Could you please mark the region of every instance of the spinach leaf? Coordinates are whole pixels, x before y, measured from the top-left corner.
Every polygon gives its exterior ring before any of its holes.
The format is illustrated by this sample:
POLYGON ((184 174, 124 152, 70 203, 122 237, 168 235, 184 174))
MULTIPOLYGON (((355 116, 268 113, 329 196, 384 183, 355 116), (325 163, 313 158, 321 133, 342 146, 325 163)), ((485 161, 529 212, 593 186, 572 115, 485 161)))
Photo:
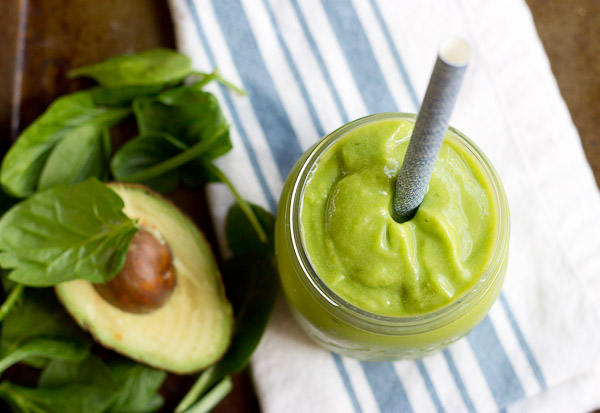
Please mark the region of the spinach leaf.
MULTIPOLYGON (((235 225, 241 234, 248 235, 245 239, 236 235, 228 239, 229 247, 241 253, 226 261, 222 269, 223 281, 236 315, 235 327, 230 347, 224 357, 216 364, 205 370, 177 407, 176 412, 186 411, 198 398, 209 390, 213 385, 227 376, 241 370, 246 367, 264 332, 272 311, 278 291, 278 278, 273 258, 272 240, 273 236, 273 216, 256 205, 251 206, 268 229, 267 243, 257 247, 256 242, 261 243, 256 234, 250 235, 256 230, 237 204, 230 209, 226 222, 230 225, 235 225)), ((231 236, 235 231, 229 227, 225 233, 231 236)))
MULTIPOLYGON (((119 86, 100 86, 92 89, 93 98, 95 103, 99 105, 114 106, 121 106, 131 104, 134 100, 158 95, 162 91, 180 84, 183 78, 177 78, 169 81, 145 84, 123 84, 119 86)), ((246 95, 244 91, 221 77, 220 74, 216 68, 212 73, 204 73, 195 71, 190 73, 192 76, 188 84, 201 88, 207 84, 214 80, 225 85, 241 95, 246 95)))
POLYGON ((116 394, 117 388, 117 383, 109 367, 100 359, 94 355, 90 355, 79 362, 74 362, 54 360, 48 363, 48 364, 41 373, 38 380, 38 387, 45 388, 55 388, 71 384, 87 384, 109 389, 116 394))
POLYGON ((171 49, 151 49, 134 54, 118 56, 103 61, 96 64, 75 69, 68 73, 70 78, 82 76, 91 77, 101 85, 107 87, 116 87, 134 85, 153 85, 180 81, 192 72, 190 58, 171 49))
POLYGON ((30 400, 26 394, 22 394, 21 389, 27 389, 20 386, 15 385, 9 381, 0 382, 0 398, 4 399, 12 408, 12 411, 23 413, 48 413, 48 411, 43 407, 30 400))
MULTIPOLYGON (((202 90, 203 82, 190 86, 183 86, 163 92, 156 97, 136 100, 133 105, 140 135, 126 144, 115 154, 111 163, 111 170, 118 180, 132 182, 141 182, 163 192, 174 188, 163 184, 166 180, 174 184, 180 180, 189 186, 195 186, 202 182, 214 182, 220 180, 209 165, 211 160, 224 154, 232 148, 229 133, 229 126, 224 118, 217 100, 213 95, 202 90)), ((210 80, 215 77, 209 74, 210 80)))
POLYGON ((59 302, 51 289, 43 289, 31 288, 25 290, 22 303, 12 310, 3 322, 0 344, 0 354, 4 355, 15 350, 28 340, 41 337, 50 338, 58 338, 77 341, 89 345, 89 338, 70 317, 59 302))
POLYGON ((231 207, 226 218, 225 227, 225 232, 229 247, 234 256, 255 252, 271 257, 274 253, 274 236, 275 220, 272 214, 257 205, 249 204, 267 236, 267 242, 263 242, 254 227, 246 224, 249 219, 239 203, 231 207))
POLYGON ((110 413, 137 413, 152 412, 158 410, 163 404, 164 400, 158 391, 168 373, 122 358, 108 364, 120 388, 118 395, 114 403, 110 409, 110 413))
MULTIPOLYGON (((35 367, 43 367, 48 359, 79 360, 85 359, 89 353, 90 341, 83 331, 78 327, 57 301, 52 290, 46 289, 27 289, 24 294, 22 303, 9 312, 3 324, 0 346, 0 363, 2 370, 17 362, 24 362, 35 367)), ((18 285, 12 291, 23 287, 18 285)))
POLYGON ((58 184, 73 184, 78 183, 90 177, 101 179, 107 177, 107 166, 110 155, 110 147, 105 147, 107 141, 110 145, 110 141, 107 137, 108 131, 105 127, 94 124, 85 124, 75 129, 73 134, 67 136, 55 146, 49 156, 41 173, 37 189, 42 190, 58 184))
POLYGON ((36 194, 15 206, 0 218, 0 267, 13 269, 8 278, 25 285, 38 286, 49 286, 75 279, 86 279, 92 282, 105 282, 113 278, 123 266, 128 246, 137 231, 137 223, 122 212, 124 203, 116 193, 95 179, 91 178, 74 186, 58 185, 36 194))
MULTIPOLYGON (((111 163, 112 173, 120 180, 126 182, 150 182, 163 176, 168 173, 177 173, 177 169, 191 162, 197 162, 199 157, 206 153, 219 137, 221 131, 217 131, 214 135, 204 140, 199 141, 193 146, 180 152, 174 156, 163 156, 164 159, 158 163, 150 163, 155 154, 159 154, 162 148, 170 148, 164 153, 167 154, 174 148, 173 142, 178 140, 172 137, 168 141, 164 139, 158 139, 155 134, 154 142, 158 142, 161 147, 154 148, 151 142, 144 139, 140 138, 115 154, 111 163)), ((205 168, 209 165, 203 165, 205 168)))
MULTIPOLYGON (((114 156, 111 162, 111 170, 116 179, 122 181, 126 181, 129 177, 133 176, 178 155, 187 149, 186 145, 169 135, 161 133, 152 133, 147 135, 137 137, 126 142, 114 156)), ((167 192, 175 188, 181 176, 181 170, 176 168, 152 178, 142 181, 142 183, 160 192, 167 192)))
POLYGON ((0 382, 0 396, 8 402, 16 411, 24 413, 101 413, 105 411, 113 401, 116 394, 104 388, 96 386, 83 384, 73 384, 64 386, 57 388, 31 388, 19 386, 8 381, 0 382))
POLYGON ((134 362, 124 358, 120 358, 110 361, 108 365, 98 358, 92 355, 82 362, 77 363, 52 360, 44 369, 39 377, 38 388, 55 388, 55 394, 74 385, 83 384, 94 387, 96 393, 103 393, 111 402, 105 406, 112 413, 142 413, 155 411, 162 406, 163 400, 158 391, 167 374, 161 371, 134 362))
POLYGON ((91 356, 81 363, 57 361, 51 361, 41 373, 38 388, 21 387, 9 382, 0 383, 0 396, 10 403, 19 411, 29 412, 74 413, 85 412, 100 413, 106 411, 116 398, 118 389, 117 385, 110 371, 102 361, 95 356, 91 356))
POLYGON ((94 125, 98 127, 110 127, 129 115, 130 108, 113 108, 99 107, 94 104, 91 92, 83 91, 61 97, 54 101, 45 112, 22 133, 3 159, 0 171, 0 182, 5 190, 11 195, 22 198, 34 193, 48 157, 57 143, 66 138, 75 135, 74 140, 82 133, 81 128, 85 125, 94 125))
POLYGON ((217 182, 221 182, 221 177, 214 173, 213 164, 207 161, 203 161, 202 159, 196 159, 180 167, 181 175, 181 180, 185 186, 192 188, 201 186, 203 184, 217 182))
POLYGON ((202 90, 201 85, 183 86, 162 93, 153 99, 142 99, 134 102, 134 110, 140 135, 156 132, 168 134, 176 138, 189 147, 196 145, 198 142, 212 140, 210 147, 202 154, 202 158, 210 160, 227 153, 232 148, 229 133, 229 126, 221 111, 219 104, 215 96, 202 90))
POLYGON ((34 338, 27 341, 11 352, 3 356, 0 360, 0 373, 4 372, 9 367, 19 362, 29 359, 48 359, 72 361, 83 361, 89 354, 89 347, 81 343, 76 341, 53 338, 34 338))
POLYGON ((160 83, 159 84, 141 85, 129 85, 114 87, 103 87, 101 86, 91 89, 94 101, 97 105, 114 106, 118 106, 129 105, 136 99, 147 97, 154 96, 164 90, 169 85, 160 83))

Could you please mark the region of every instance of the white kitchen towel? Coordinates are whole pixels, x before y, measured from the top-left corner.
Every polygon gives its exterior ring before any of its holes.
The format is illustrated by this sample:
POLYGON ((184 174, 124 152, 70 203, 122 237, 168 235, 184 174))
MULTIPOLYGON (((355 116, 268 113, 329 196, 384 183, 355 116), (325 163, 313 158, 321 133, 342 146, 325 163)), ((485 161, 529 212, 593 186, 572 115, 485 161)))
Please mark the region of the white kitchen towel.
MULTIPOLYGON (((334 355, 316 346, 296 327, 283 302, 279 302, 264 339, 252 359, 252 371, 261 405, 266 413, 321 412, 485 412, 489 411, 530 412, 584 412, 600 407, 600 320, 597 303, 600 296, 600 196, 576 132, 559 91, 524 0, 489 1, 485 0, 170 0, 179 50, 191 56, 195 68, 206 72, 218 67, 225 78, 243 87, 249 95, 240 96, 220 85, 211 86, 230 122, 234 150, 218 162, 246 198, 275 212, 283 181, 301 153, 323 136, 349 121, 368 114, 391 111, 417 112, 431 72, 440 40, 451 33, 467 38, 475 49, 451 123, 478 144, 497 167, 508 194, 512 223, 508 271, 503 291, 487 318, 465 338, 446 349, 422 360, 372 364, 334 355)), ((231 199, 221 185, 212 185, 209 195, 217 230, 222 230, 223 217, 231 199)))

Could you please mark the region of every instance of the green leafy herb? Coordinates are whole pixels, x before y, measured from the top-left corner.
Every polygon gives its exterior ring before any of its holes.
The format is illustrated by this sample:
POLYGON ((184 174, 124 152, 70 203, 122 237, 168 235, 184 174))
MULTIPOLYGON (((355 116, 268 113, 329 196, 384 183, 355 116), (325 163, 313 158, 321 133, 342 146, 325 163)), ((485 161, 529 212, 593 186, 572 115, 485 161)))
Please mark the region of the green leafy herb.
POLYGON ((137 230, 136 222, 127 217, 122 211, 124 204, 117 194, 95 179, 91 178, 74 186, 60 185, 36 194, 12 208, 0 220, 0 266, 13 270, 9 275, 9 279, 26 285, 37 286, 49 286, 75 279, 86 279, 93 282, 106 282, 116 275, 124 264, 127 248, 137 230))
POLYGON ((228 152, 232 148, 229 136, 229 126, 221 111, 218 101, 213 95, 202 90, 200 84, 187 87, 183 86, 163 92, 154 99, 142 99, 134 103, 134 109, 139 131, 141 135, 155 132, 168 134, 178 139, 189 147, 196 145, 198 142, 211 140, 212 144, 203 155, 204 159, 211 160, 228 152))
POLYGON ((225 263, 222 270, 224 283, 236 315, 236 323, 231 345, 224 357, 216 364, 210 367, 203 372, 188 393, 176 408, 176 412, 185 412, 202 395, 206 393, 217 382, 229 375, 239 371, 246 367, 264 332, 275 302, 278 288, 278 279, 273 260, 273 251, 272 247, 274 219, 269 213, 256 205, 252 205, 252 209, 256 212, 265 228, 269 229, 268 242, 259 247, 256 246, 258 235, 252 234, 254 228, 239 206, 235 205, 230 210, 226 220, 227 224, 226 232, 230 249, 240 252, 225 263), (230 237, 237 231, 247 235, 245 239, 236 235, 230 237))
POLYGON ((7 354, 0 359, 0 374, 9 367, 19 362, 29 359, 51 359, 71 361, 81 361, 87 357, 89 353, 89 347, 76 341, 53 338, 33 338, 20 345, 17 349, 7 354))
POLYGON ((85 358, 89 352, 90 341, 57 301, 52 290, 46 289, 27 289, 24 294, 22 303, 10 311, 3 323, 2 334, 0 344, 0 364, 8 363, 6 360, 28 361, 27 363, 39 367, 43 366, 48 359, 59 358, 59 359, 80 360, 85 358))
POLYGON ((225 228, 225 232, 229 247, 234 256, 254 252, 259 253, 268 257, 272 256, 274 252, 274 231, 275 221, 273 215, 257 205, 248 204, 259 222, 259 226, 264 229, 266 236, 266 243, 253 226, 246 225, 251 219, 239 203, 231 207, 226 218, 225 228))
POLYGON ((30 400, 29 396, 27 393, 27 388, 25 388, 16 385, 8 381, 0 382, 0 397, 6 401, 12 408, 11 411, 14 411, 22 413, 48 413, 48 411, 34 401, 36 400, 30 400), (20 390, 25 389, 25 393, 20 390))
POLYGON ((54 388, 76 383, 92 384, 100 387, 109 388, 116 392, 117 388, 117 383, 110 369, 104 362, 94 355, 90 355, 79 362, 73 362, 54 360, 49 362, 40 375, 38 381, 38 386, 44 388, 54 388))
POLYGON ((91 385, 81 384, 75 384, 63 386, 59 388, 31 388, 19 386, 8 381, 0 382, 0 396, 10 404, 15 411, 23 413, 103 413, 112 402, 115 394, 103 388, 91 385))
POLYGON ((167 373, 134 362, 123 358, 110 361, 108 365, 94 355, 78 363, 54 360, 45 367, 40 376, 37 390, 46 389, 53 389, 53 397, 61 397, 61 392, 67 392, 74 386, 85 384, 88 388, 85 397, 103 395, 106 399, 102 411, 107 411, 111 413, 143 413, 157 411, 163 404, 163 398, 157 393, 167 373))
MULTIPOLYGON (((175 171, 180 167, 207 153, 211 146, 219 137, 219 131, 216 134, 202 141, 172 157, 168 157, 159 163, 153 164, 138 162, 143 159, 149 160, 151 158, 146 151, 157 153, 161 150, 148 145, 149 141, 145 141, 144 137, 132 140, 130 145, 116 153, 111 164, 111 169, 116 178, 125 182, 148 182, 164 175, 175 171), (139 163, 131 165, 129 159, 139 163)), ((160 142, 161 146, 165 147, 169 144, 164 139, 160 142)), ((175 148, 170 144, 169 149, 175 148)), ((156 135, 153 135, 156 142, 157 140, 156 135)))
POLYGON ((140 85, 130 85, 114 87, 103 87, 101 86, 91 89, 94 102, 98 105, 111 106, 119 106, 130 105, 134 100, 146 97, 155 96, 165 89, 169 85, 158 83, 160 84, 140 85))
POLYGON ((82 76, 91 77, 104 87, 117 87, 133 85, 151 85, 178 82, 192 72, 190 58, 171 49, 152 49, 134 54, 114 57, 93 65, 78 68, 68 73, 70 78, 82 76))
POLYGON ((85 361, 78 363, 58 361, 51 361, 42 372, 37 389, 18 386, 6 381, 0 384, 0 396, 14 406, 16 410, 26 412, 76 413, 85 412, 98 413, 105 412, 118 396, 118 387, 110 371, 102 361, 94 356, 90 356, 85 361))
MULTIPOLYGON (((115 155, 111 162, 111 168, 114 175, 117 179, 122 181, 135 176, 180 154, 187 149, 186 145, 175 138, 169 135, 161 133, 153 133, 148 135, 137 137, 126 142, 115 155)), ((180 179, 181 173, 180 169, 175 168, 152 178, 142 181, 138 181, 159 191, 164 192, 174 189, 180 179)))
POLYGON ((173 185, 181 181, 188 186, 196 186, 202 182, 213 182, 221 180, 210 166, 210 161, 228 152, 231 148, 228 125, 214 96, 202 90, 203 85, 213 80, 224 81, 216 71, 209 74, 198 74, 202 80, 191 86, 182 86, 162 92, 157 97, 135 100, 134 108, 140 136, 128 142, 115 154, 111 163, 111 169, 114 176, 121 181, 141 182, 161 192, 173 189, 173 185))
MULTIPOLYGON (((17 197, 25 197, 35 192, 43 170, 45 174, 51 174, 48 170, 44 170, 45 164, 53 149, 61 140, 68 138, 72 142, 76 141, 82 135, 91 140, 90 136, 97 136, 102 130, 116 124, 131 113, 129 108, 109 108, 96 106, 93 101, 91 92, 83 91, 61 97, 52 103, 47 110, 22 133, 3 159, 0 171, 0 181, 5 190, 10 194, 17 197)), ((66 175, 70 177, 81 177, 82 173, 74 169, 78 167, 87 168, 84 161, 75 158, 65 165, 61 165, 62 171, 56 175, 66 175), (65 172, 69 167, 73 171, 65 172)), ((85 158, 89 153, 75 155, 85 158)))
POLYGON ((163 404, 164 400, 158 391, 166 377, 168 373, 125 359, 119 359, 109 364, 110 369, 116 378, 120 388, 117 399, 110 409, 110 413, 138 413, 151 412, 159 409, 163 404))
POLYGON ((111 165, 112 174, 121 181, 142 182, 158 190, 162 188, 173 189, 163 184, 166 180, 162 175, 169 174, 169 182, 176 183, 181 180, 189 186, 194 186, 200 182, 214 181, 218 180, 207 165, 211 160, 228 152, 231 148, 228 125, 222 114, 217 100, 212 94, 202 91, 200 83, 190 87, 180 87, 163 92, 157 98, 137 100, 134 104, 134 110, 141 136, 132 140, 125 145, 114 155, 111 165))
POLYGON ((107 162, 110 157, 110 146, 106 149, 106 143, 111 141, 106 138, 108 131, 105 127, 94 124, 87 124, 77 129, 78 133, 67 136, 54 147, 45 164, 39 179, 38 189, 42 190, 58 184, 73 184, 81 182, 87 178, 94 177, 101 179, 106 177, 108 171, 107 162))

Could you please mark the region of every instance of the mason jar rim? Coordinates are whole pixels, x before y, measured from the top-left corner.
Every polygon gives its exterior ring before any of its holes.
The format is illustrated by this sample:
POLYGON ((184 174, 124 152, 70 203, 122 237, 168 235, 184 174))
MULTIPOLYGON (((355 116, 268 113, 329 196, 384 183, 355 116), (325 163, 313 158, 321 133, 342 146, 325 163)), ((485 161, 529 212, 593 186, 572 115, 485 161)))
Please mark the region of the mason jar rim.
POLYGON ((352 304, 337 294, 320 278, 311 262, 305 247, 301 226, 301 203, 310 173, 321 157, 339 138, 354 129, 376 121, 392 119, 408 120, 414 123, 417 115, 409 113, 387 112, 363 117, 350 122, 333 131, 314 146, 302 166, 291 188, 289 222, 291 240, 295 254, 306 278, 323 299, 339 310, 335 315, 363 330, 388 334, 414 334, 438 328, 451 323, 465 314, 481 300, 500 275, 507 256, 510 227, 508 204, 504 188, 497 172, 485 154, 463 133, 450 126, 446 138, 449 136, 476 159, 491 184, 493 195, 498 206, 497 217, 498 230, 492 256, 479 280, 459 297, 449 304, 434 311, 412 316, 397 317, 381 315, 364 310, 352 304))

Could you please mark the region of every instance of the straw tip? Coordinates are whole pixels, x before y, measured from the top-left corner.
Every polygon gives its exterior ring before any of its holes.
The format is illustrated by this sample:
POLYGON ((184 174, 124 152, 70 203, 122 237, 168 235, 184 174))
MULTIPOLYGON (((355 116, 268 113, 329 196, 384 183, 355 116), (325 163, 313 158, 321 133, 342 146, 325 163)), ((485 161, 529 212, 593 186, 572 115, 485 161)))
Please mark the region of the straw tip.
POLYGON ((460 67, 466 66, 472 55, 472 50, 470 44, 464 39, 457 36, 449 36, 443 40, 440 46, 439 57, 446 63, 451 66, 460 67))

